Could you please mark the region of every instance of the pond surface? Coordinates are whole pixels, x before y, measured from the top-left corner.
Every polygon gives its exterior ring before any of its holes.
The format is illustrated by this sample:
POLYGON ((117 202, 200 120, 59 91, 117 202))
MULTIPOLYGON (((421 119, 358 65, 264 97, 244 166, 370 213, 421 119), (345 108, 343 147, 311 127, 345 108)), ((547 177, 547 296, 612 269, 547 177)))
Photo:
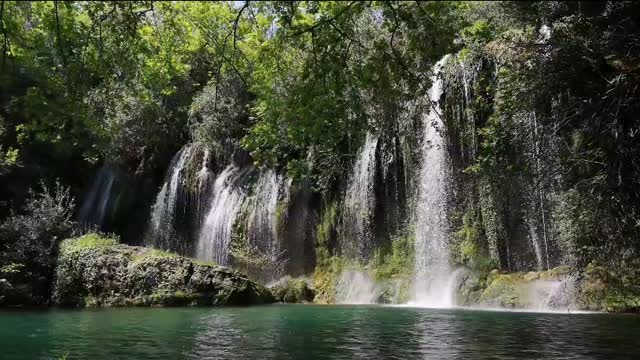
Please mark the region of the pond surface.
POLYGON ((275 305, 247 308, 173 308, 153 309, 143 308, 65 311, 0 311, 0 359, 54 359, 67 354, 67 359, 325 359, 429 358, 434 359, 515 359, 532 358, 595 359, 640 358, 640 315, 522 313, 451 309, 441 310, 403 307, 363 306, 275 305))

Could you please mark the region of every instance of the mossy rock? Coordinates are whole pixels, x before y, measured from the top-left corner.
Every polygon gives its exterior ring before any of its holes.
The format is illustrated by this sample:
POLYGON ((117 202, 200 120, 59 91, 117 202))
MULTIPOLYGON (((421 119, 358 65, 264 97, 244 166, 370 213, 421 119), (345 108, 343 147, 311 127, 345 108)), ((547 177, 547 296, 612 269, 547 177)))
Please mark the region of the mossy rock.
POLYGON ((633 276, 637 268, 635 267, 623 270, 619 269, 613 270, 597 263, 590 263, 586 268, 582 275, 579 289, 577 302, 582 309, 595 311, 618 312, 627 312, 640 313, 640 280, 637 276, 633 276))
POLYGON ((536 308, 551 305, 542 303, 552 301, 553 289, 570 274, 570 269, 565 266, 544 271, 523 273, 504 273, 495 269, 487 273, 476 271, 469 271, 463 276, 458 293, 458 304, 463 305, 474 305, 493 306, 511 308, 536 308))
POLYGON ((410 275, 400 274, 393 276, 389 279, 379 282, 381 291, 380 296, 377 301, 377 303, 386 304, 402 304, 408 302, 413 294, 412 291, 412 279, 410 275))
POLYGON ((272 294, 266 289, 248 279, 245 275, 224 267, 200 263, 188 258, 155 249, 118 244, 114 240, 102 238, 93 233, 80 238, 66 240, 61 243, 53 295, 53 302, 58 305, 69 306, 193 306, 242 305, 269 303, 274 301, 272 294))
POLYGON ((311 289, 308 283, 305 279, 288 279, 286 280, 280 281, 270 288, 277 302, 288 303, 306 303, 313 302, 315 297, 315 293, 313 289, 311 289))
POLYGON ((480 296, 480 303, 488 305, 506 307, 524 307, 521 300, 524 296, 524 285, 527 281, 522 273, 515 273, 513 274, 491 274, 487 280, 487 286, 480 296))
POLYGON ((480 298, 486 286, 487 273, 476 271, 467 271, 461 278, 461 280, 457 294, 457 304, 466 306, 480 303, 480 298))

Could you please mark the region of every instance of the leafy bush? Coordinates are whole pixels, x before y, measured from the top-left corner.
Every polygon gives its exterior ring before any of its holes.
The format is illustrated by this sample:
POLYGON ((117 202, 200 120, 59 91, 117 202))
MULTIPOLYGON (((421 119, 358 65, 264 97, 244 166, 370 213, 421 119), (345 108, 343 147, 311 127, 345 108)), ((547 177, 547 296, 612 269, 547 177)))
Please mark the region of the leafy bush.
POLYGON ((250 119, 247 109, 249 97, 240 80, 234 77, 217 82, 211 81, 199 94, 194 97, 189 113, 189 118, 192 125, 192 134, 195 141, 205 145, 217 152, 235 148, 249 126, 250 119))
MULTIPOLYGON (((9 148, 5 150, 1 144, 0 146, 0 175, 6 173, 10 167, 16 164, 18 160, 18 149, 9 148)), ((0 114, 0 139, 1 141, 5 131, 4 120, 0 114)))
MULTIPOLYGON (((147 160, 156 159, 171 150, 172 139, 176 139, 181 132, 181 125, 180 118, 164 107, 163 98, 150 91, 137 81, 130 84, 107 83, 102 86, 92 90, 88 95, 86 100, 94 117, 101 120, 93 129, 103 143, 101 149, 106 158, 135 166, 147 160)), ((159 165, 154 163, 147 166, 159 165)))
POLYGON ((46 185, 42 184, 43 190, 40 194, 32 191, 21 214, 12 213, 0 226, 0 239, 3 239, 0 250, 0 264, 3 269, 3 273, 13 284, 19 283, 28 284, 31 293, 29 301, 36 303, 44 302, 48 296, 50 282, 52 278, 55 265, 59 242, 71 235, 74 229, 74 224, 71 218, 74 207, 74 200, 70 194, 70 189, 57 183, 54 189, 50 190, 46 185), (16 270, 9 272, 4 270, 10 268, 16 270))

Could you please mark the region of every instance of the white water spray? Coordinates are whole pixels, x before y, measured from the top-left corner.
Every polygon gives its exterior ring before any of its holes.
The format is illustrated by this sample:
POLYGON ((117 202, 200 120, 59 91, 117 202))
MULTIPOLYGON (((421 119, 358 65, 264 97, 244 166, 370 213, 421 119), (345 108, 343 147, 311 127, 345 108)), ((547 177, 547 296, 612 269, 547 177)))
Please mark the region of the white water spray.
POLYGON ((375 304, 380 296, 380 290, 374 281, 365 273, 358 271, 346 271, 342 273, 341 278, 337 285, 336 294, 336 302, 339 304, 375 304))
POLYGON ((217 178, 213 186, 212 197, 212 203, 201 230, 198 239, 197 258, 204 261, 214 261, 219 264, 224 265, 229 265, 229 247, 231 240, 232 233, 236 218, 241 209, 246 195, 241 187, 237 185, 237 180, 243 177, 249 169, 240 169, 233 165, 229 165, 217 178))
POLYGON ((251 244, 258 247, 270 255, 276 256, 279 252, 277 228, 278 206, 278 201, 281 196, 281 192, 287 184, 283 181, 282 177, 278 176, 274 170, 267 170, 260 174, 260 176, 254 188, 254 198, 249 205, 251 209, 248 221, 248 230, 249 240, 251 244))
POLYGON ((440 115, 441 111, 438 103, 442 94, 443 81, 441 75, 443 66, 449 57, 447 55, 434 66, 432 78, 432 86, 429 92, 429 98, 431 105, 431 109, 423 118, 425 131, 424 138, 423 154, 421 166, 416 219, 415 277, 414 294, 411 304, 420 306, 440 308, 454 306, 454 293, 458 272, 453 272, 448 260, 449 256, 447 221, 447 187, 450 180, 450 174, 445 141, 443 137, 444 125, 440 115))
POLYGON ((353 172, 350 177, 344 200, 344 225, 342 231, 345 242, 344 247, 349 256, 360 259, 366 259, 372 246, 372 234, 371 227, 372 217, 375 206, 374 181, 376 166, 376 150, 378 143, 378 137, 368 132, 366 138, 358 159, 354 166, 353 172))
POLYGON ((194 151, 194 146, 190 144, 182 148, 174 157, 172 161, 165 181, 160 191, 152 208, 150 230, 150 240, 154 246, 165 249, 171 248, 171 243, 174 239, 175 233, 174 225, 175 225, 176 210, 178 206, 178 202, 185 188, 184 179, 184 174, 188 163, 194 151))
POLYGON ((105 225, 106 216, 108 211, 112 196, 112 190, 116 177, 115 171, 105 164, 97 173, 91 188, 84 201, 79 213, 79 222, 87 224, 94 224, 101 227, 105 225))

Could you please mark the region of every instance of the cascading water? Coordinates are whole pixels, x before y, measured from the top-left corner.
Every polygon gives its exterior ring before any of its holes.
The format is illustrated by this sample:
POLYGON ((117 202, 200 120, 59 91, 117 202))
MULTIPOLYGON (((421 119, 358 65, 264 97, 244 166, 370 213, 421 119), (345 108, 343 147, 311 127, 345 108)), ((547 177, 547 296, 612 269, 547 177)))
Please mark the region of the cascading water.
POLYGON ((198 238, 197 253, 197 258, 204 261, 213 261, 222 265, 229 265, 229 250, 234 224, 245 200, 246 196, 245 190, 239 185, 240 181, 250 170, 249 168, 239 168, 234 165, 229 165, 216 179, 214 183, 211 196, 212 202, 208 213, 205 219, 198 238))
POLYGON ((154 246, 165 249, 172 248, 171 240, 172 242, 175 235, 174 223, 180 194, 184 189, 184 176, 185 168, 194 150, 194 146, 190 144, 182 148, 174 157, 169 168, 168 174, 152 208, 150 230, 151 235, 150 240, 154 246))
POLYGON ((98 172, 87 196, 84 200, 78 216, 79 222, 86 224, 92 224, 97 225, 101 228, 105 226, 106 218, 113 196, 112 191, 114 183, 116 179, 116 173, 114 169, 107 165, 103 165, 98 172))
POLYGON ((344 237, 344 247, 348 255, 353 258, 362 259, 367 259, 372 246, 372 238, 371 229, 372 213, 375 207, 374 181, 376 168, 376 150, 378 143, 378 136, 367 132, 365 143, 355 164, 353 172, 350 177, 344 200, 344 220, 342 233, 344 237))
POLYGON ((208 208, 208 196, 210 191, 211 183, 213 179, 213 174, 209 166, 211 159, 211 154, 209 150, 205 148, 199 172, 197 174, 197 183, 196 206, 196 212, 198 219, 197 227, 201 226, 200 222, 202 219, 202 215, 208 208))
POLYGON ((276 263, 281 256, 281 247, 278 241, 278 230, 277 225, 282 208, 279 211, 279 199, 288 197, 289 182, 286 181, 273 170, 263 171, 254 187, 254 196, 252 200, 248 205, 251 209, 249 215, 247 231, 251 245, 255 246, 276 263))
MULTIPOLYGON (((198 239, 197 252, 197 258, 206 261, 213 261, 222 265, 231 265, 231 247, 234 231, 241 229, 241 233, 245 235, 251 251, 257 250, 259 254, 253 253, 253 256, 263 256, 269 264, 263 264, 262 272, 279 272, 270 265, 279 263, 283 261, 277 226, 280 200, 288 198, 289 182, 272 170, 268 170, 259 172, 250 166, 239 168, 234 165, 230 165, 216 178, 209 198, 211 203, 208 213, 202 225, 198 239)), ((272 280, 271 276, 261 276, 272 280)), ((274 274, 272 276, 280 276, 284 274, 274 274)))
POLYGON ((416 220, 415 269, 414 299, 410 302, 415 305, 431 307, 449 307, 454 304, 453 295, 456 275, 449 264, 449 256, 447 222, 447 186, 450 179, 450 174, 445 141, 442 133, 444 125, 440 115, 441 110, 438 103, 442 93, 443 82, 440 73, 449 56, 445 56, 434 66, 432 78, 432 86, 429 92, 429 99, 431 103, 431 110, 423 117, 425 129, 423 155, 420 172, 416 220))

